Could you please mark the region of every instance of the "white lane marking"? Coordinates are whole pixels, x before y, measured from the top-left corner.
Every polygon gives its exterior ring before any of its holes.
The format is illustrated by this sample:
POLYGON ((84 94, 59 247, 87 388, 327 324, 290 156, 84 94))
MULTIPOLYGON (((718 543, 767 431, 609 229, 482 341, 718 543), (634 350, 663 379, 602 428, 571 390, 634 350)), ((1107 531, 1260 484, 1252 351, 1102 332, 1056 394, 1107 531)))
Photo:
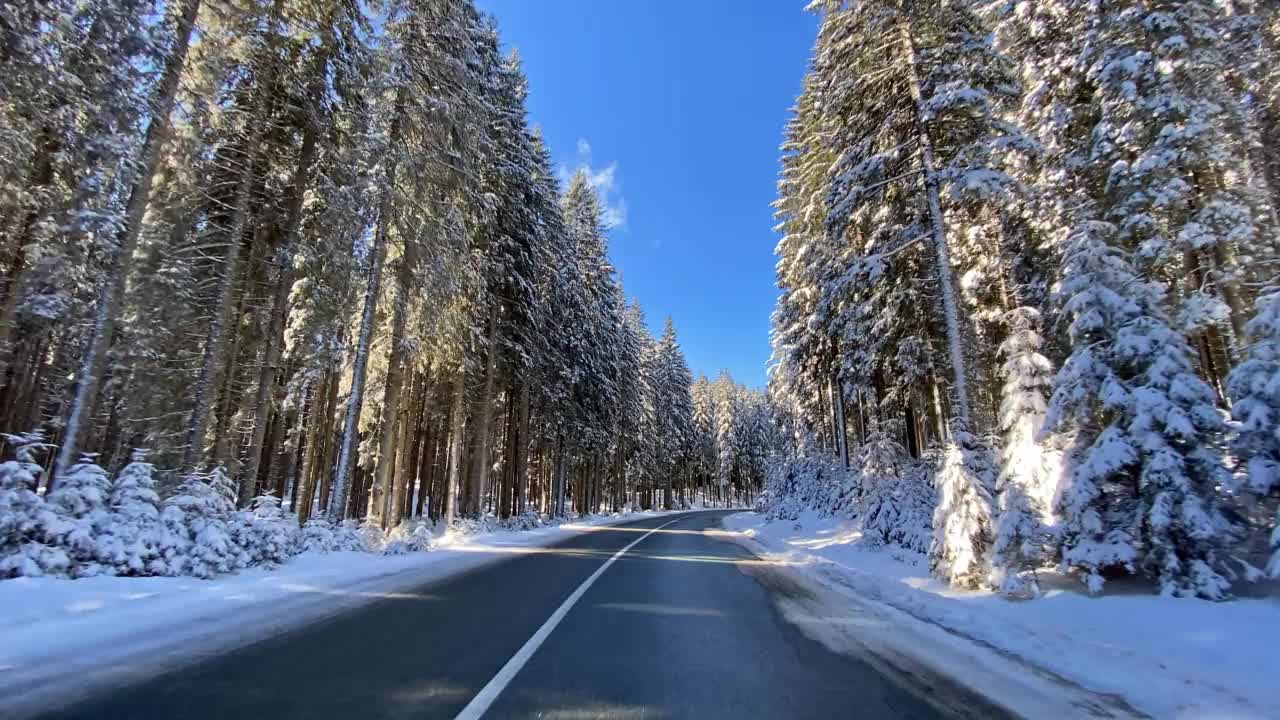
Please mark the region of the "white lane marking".
POLYGON ((657 531, 687 517, 682 516, 652 529, 620 550, 604 563, 573 592, 486 685, 480 691, 457 716, 454 720, 479 720, 577 602, 602 574, 616 561, 632 548, 657 531))

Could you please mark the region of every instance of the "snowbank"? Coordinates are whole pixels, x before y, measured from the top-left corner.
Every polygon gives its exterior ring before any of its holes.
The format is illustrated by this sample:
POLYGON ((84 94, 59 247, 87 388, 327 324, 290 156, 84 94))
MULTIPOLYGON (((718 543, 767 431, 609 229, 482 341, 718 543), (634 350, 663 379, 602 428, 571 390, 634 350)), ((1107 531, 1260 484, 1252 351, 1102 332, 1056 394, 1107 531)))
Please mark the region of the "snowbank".
POLYGON ((17 578, 0 582, 0 715, 29 713, 55 700, 63 703, 92 690, 159 673, 207 655, 223 652, 380 598, 411 598, 414 587, 508 557, 503 548, 547 546, 581 533, 585 527, 615 524, 668 513, 648 512, 596 517, 587 521, 524 531, 503 531, 467 536, 444 535, 434 551, 387 556, 362 552, 304 553, 276 569, 254 568, 208 580, 184 577, 17 578))
MULTIPOLYGON (((926 558, 913 552, 869 549, 852 523, 804 512, 796 519, 770 522, 756 512, 728 516, 724 525, 769 561, 795 567, 857 613, 843 622, 830 614, 807 631, 829 634, 837 624, 863 642, 879 620, 892 625, 871 640, 891 643, 892 649, 917 656, 932 655, 954 678, 1015 709, 1037 708, 1035 694, 1049 686, 1067 692, 1084 688, 1098 698, 1103 714, 1143 713, 1162 718, 1280 718, 1280 686, 1275 677, 1275 658, 1280 645, 1280 598, 1244 599, 1223 603, 1152 596, 1149 587, 1112 582, 1103 597, 1088 597, 1075 579, 1041 575, 1044 598, 1025 602, 1010 601, 991 593, 954 590, 929 575, 926 558)), ((1041 704, 1032 716, 1056 716, 1041 704)))

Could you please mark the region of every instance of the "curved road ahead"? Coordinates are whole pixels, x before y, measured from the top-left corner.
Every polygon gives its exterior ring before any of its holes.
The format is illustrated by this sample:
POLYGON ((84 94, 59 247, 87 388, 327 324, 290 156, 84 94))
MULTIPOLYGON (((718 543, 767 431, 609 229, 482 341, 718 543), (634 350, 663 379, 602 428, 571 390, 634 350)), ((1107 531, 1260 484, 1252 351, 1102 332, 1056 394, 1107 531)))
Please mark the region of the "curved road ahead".
MULTIPOLYGON (((740 545, 717 534, 724 511, 652 518, 584 533, 555 546, 512 555, 511 559, 430 584, 135 685, 94 697, 46 717, 127 719, 340 718, 509 718, 936 718, 950 715, 925 681, 888 677, 860 658, 831 653, 781 618, 770 595, 788 584, 740 545)), ((991 710, 969 704, 964 715, 991 718, 991 710)))

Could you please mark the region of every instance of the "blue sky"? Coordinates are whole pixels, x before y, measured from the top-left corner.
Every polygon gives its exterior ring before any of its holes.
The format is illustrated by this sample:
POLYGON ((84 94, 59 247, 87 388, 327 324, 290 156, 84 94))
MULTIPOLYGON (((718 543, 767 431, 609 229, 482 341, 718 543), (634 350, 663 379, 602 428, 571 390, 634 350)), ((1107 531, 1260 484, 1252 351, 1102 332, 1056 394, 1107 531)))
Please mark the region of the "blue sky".
POLYGON ((655 329, 671 314, 692 371, 712 375, 725 367, 742 383, 764 385, 770 315, 776 295, 773 279, 775 237, 770 205, 775 196, 778 150, 789 108, 797 95, 816 30, 816 18, 803 11, 804 2, 721 0, 477 0, 480 8, 496 15, 505 46, 519 50, 529 82, 529 110, 564 172, 587 166, 618 225, 611 233, 611 253, 629 296, 638 297, 655 329))

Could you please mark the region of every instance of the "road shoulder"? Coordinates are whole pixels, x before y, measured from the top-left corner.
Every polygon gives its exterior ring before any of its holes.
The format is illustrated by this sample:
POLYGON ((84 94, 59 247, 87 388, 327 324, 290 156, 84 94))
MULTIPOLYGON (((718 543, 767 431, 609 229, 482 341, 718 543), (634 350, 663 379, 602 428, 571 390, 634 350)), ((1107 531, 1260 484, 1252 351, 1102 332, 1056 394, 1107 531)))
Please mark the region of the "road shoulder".
POLYGON ((801 547, 773 542, 757 533, 755 520, 731 515, 725 519, 725 538, 739 543, 762 559, 760 581, 769 586, 781 615, 808 636, 833 651, 858 656, 909 686, 928 687, 940 707, 963 716, 981 717, 965 710, 974 700, 995 705, 1016 717, 1081 717, 1116 718, 1147 717, 1120 697, 1088 689, 1048 668, 1035 665, 1000 648, 914 614, 862 591, 862 584, 850 580, 847 569, 801 547))

